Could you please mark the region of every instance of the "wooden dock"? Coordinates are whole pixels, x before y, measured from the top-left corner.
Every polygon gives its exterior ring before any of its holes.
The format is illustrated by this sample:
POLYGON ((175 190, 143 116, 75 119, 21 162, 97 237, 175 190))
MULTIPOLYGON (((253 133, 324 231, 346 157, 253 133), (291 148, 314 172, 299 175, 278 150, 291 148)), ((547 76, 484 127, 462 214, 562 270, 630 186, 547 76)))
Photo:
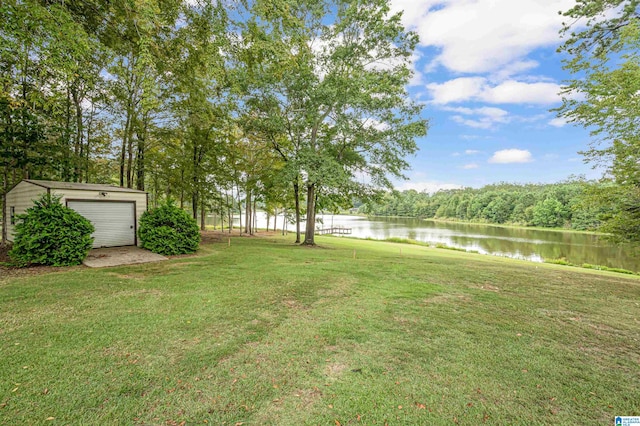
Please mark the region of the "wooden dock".
POLYGON ((325 235, 329 234, 338 235, 350 235, 352 232, 352 228, 340 227, 333 227, 331 228, 326 228, 316 229, 316 235, 325 235))

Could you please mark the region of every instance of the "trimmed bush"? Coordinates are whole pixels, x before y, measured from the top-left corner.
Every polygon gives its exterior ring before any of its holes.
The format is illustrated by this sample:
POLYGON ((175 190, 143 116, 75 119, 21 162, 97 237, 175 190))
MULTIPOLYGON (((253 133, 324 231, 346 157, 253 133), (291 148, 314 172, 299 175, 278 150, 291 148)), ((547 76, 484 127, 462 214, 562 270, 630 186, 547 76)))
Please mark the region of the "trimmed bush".
POLYGON ((197 250, 200 242, 200 234, 196 220, 191 217, 183 210, 176 206, 173 202, 169 201, 164 205, 150 210, 142 214, 139 222, 138 235, 140 239, 142 247, 156 253, 164 255, 172 255, 192 253, 197 250))
POLYGON ((28 209, 25 214, 17 216, 17 221, 13 246, 8 255, 14 264, 21 267, 33 264, 60 266, 80 265, 92 247, 94 227, 90 221, 75 211, 62 205, 59 196, 45 195, 34 202, 34 206, 28 209))

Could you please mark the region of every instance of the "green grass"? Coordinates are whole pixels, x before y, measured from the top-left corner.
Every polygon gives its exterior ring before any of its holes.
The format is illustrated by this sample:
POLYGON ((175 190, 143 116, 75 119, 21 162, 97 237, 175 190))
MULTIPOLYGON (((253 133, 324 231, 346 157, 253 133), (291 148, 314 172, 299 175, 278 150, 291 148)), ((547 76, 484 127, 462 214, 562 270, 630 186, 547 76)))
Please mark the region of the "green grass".
POLYGON ((640 280, 611 273, 524 262, 411 245, 325 237, 318 238, 321 248, 295 247, 288 238, 239 238, 203 246, 198 255, 159 263, 97 270, 75 268, 53 273, 0 280, 0 424, 225 424, 229 425, 376 424, 612 424, 615 415, 640 415, 640 280))
POLYGON ((619 268, 615 268, 599 265, 595 265, 586 263, 580 264, 575 264, 568 261, 564 258, 552 259, 545 259, 544 262, 547 263, 566 266, 579 267, 587 269, 592 269, 596 270, 614 272, 622 274, 635 275, 640 275, 640 274, 630 270, 619 268))

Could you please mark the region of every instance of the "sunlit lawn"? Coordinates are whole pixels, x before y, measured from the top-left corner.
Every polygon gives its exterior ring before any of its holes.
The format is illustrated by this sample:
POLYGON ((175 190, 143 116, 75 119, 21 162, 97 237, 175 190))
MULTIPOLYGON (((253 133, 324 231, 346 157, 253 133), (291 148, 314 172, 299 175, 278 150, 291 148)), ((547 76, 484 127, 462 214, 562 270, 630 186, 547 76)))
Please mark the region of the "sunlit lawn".
POLYGON ((316 249, 294 246, 290 237, 240 238, 204 245, 198 255, 154 264, 96 270, 79 268, 41 275, 0 279, 0 424, 264 424, 508 424, 613 424, 614 415, 640 415, 640 281, 633 278, 415 246, 324 237, 316 249))

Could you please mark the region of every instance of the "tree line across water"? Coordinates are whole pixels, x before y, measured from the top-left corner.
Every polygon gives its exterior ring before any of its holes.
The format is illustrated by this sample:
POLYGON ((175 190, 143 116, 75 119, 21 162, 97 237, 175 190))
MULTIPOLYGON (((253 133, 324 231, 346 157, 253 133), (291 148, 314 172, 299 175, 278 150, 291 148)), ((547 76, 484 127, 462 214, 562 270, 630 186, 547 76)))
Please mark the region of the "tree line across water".
POLYGON ((601 203, 593 203, 593 197, 606 186, 615 186, 610 183, 576 180, 554 184, 511 184, 505 183, 490 185, 477 189, 471 188, 444 190, 431 194, 414 190, 387 192, 379 201, 369 201, 359 206, 358 212, 366 215, 416 217, 502 224, 508 224, 554 228, 568 228, 578 230, 598 230, 602 222, 611 212, 611 208, 601 203))

